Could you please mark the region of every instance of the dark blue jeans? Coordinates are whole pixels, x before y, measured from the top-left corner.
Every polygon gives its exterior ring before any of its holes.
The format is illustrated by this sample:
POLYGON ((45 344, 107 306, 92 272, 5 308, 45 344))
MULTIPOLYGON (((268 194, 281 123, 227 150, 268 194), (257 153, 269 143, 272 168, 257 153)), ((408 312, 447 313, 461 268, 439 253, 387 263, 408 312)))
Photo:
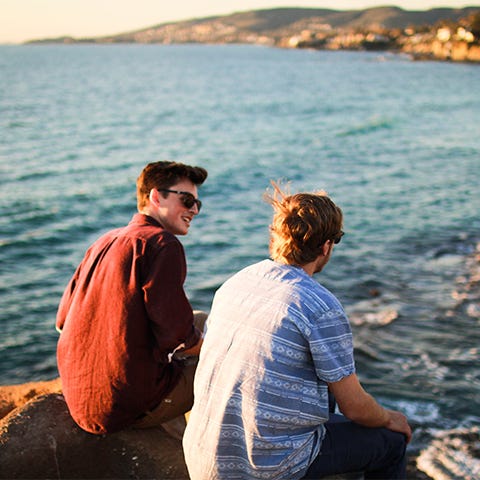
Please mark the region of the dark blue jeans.
POLYGON ((389 480, 406 478, 406 439, 403 434, 383 428, 370 428, 361 426, 352 422, 343 416, 336 414, 330 414, 330 420, 325 424, 326 432, 319 454, 308 469, 305 479, 318 479, 329 475, 353 472, 363 472, 365 479, 376 479, 389 480))

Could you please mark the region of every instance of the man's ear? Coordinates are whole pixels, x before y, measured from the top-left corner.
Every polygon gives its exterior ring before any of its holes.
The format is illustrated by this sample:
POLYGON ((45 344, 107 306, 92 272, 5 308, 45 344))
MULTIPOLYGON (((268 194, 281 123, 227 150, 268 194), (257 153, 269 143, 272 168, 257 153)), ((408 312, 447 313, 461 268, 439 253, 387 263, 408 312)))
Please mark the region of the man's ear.
POLYGON ((331 252, 332 247, 333 249, 333 243, 331 240, 327 240, 323 245, 322 248, 322 252, 323 256, 328 256, 331 252))
POLYGON ((158 190, 154 189, 151 189, 149 195, 149 200, 152 205, 158 206, 159 200, 158 195, 159 197, 159 193, 158 190))

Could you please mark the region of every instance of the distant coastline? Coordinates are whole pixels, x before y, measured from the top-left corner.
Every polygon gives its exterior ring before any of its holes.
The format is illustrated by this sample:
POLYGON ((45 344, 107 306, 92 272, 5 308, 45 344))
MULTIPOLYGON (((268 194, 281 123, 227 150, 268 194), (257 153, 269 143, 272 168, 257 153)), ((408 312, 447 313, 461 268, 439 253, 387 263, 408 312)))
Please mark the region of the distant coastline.
POLYGON ((162 24, 139 30, 110 36, 89 38, 62 37, 31 40, 27 44, 99 44, 122 43, 158 44, 184 44, 189 43, 212 44, 256 44, 284 48, 304 48, 331 50, 385 51, 408 54, 411 58, 468 62, 480 62, 480 7, 450 8, 438 8, 425 11, 409 11, 396 7, 380 7, 345 11, 315 8, 279 8, 235 13, 230 15, 204 18, 162 24))

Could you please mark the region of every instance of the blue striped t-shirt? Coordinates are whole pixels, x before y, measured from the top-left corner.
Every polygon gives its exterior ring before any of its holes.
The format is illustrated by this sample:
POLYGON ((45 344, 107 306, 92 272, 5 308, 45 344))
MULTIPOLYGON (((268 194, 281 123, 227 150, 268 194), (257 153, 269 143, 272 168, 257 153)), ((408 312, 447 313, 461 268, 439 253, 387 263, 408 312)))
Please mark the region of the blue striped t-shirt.
POLYGON ((195 378, 195 400, 184 437, 184 452, 191 480, 236 479, 297 479, 302 477, 317 454, 324 434, 324 424, 329 418, 327 383, 338 381, 355 372, 351 329, 345 313, 337 298, 300 268, 265 260, 242 270, 227 281, 216 293, 208 321, 206 334, 195 378))

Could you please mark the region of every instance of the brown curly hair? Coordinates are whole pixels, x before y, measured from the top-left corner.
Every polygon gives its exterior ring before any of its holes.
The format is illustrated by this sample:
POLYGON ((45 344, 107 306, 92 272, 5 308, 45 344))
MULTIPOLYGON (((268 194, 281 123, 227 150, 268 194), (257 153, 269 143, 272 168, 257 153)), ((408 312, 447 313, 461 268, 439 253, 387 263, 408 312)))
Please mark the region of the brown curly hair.
POLYGON ((191 166, 171 161, 159 161, 150 163, 144 168, 137 180, 137 207, 139 211, 147 205, 150 192, 153 188, 160 189, 168 189, 183 179, 189 179, 194 185, 200 185, 206 180, 208 173, 204 168, 191 166))
POLYGON ((338 241, 342 234, 343 215, 341 210, 327 195, 323 190, 313 193, 299 193, 292 195, 284 193, 276 182, 272 182, 273 194, 265 194, 265 200, 272 205, 274 212, 273 220, 270 226, 270 253, 273 260, 283 263, 302 266, 315 260, 322 252, 323 246, 327 240, 338 241))

